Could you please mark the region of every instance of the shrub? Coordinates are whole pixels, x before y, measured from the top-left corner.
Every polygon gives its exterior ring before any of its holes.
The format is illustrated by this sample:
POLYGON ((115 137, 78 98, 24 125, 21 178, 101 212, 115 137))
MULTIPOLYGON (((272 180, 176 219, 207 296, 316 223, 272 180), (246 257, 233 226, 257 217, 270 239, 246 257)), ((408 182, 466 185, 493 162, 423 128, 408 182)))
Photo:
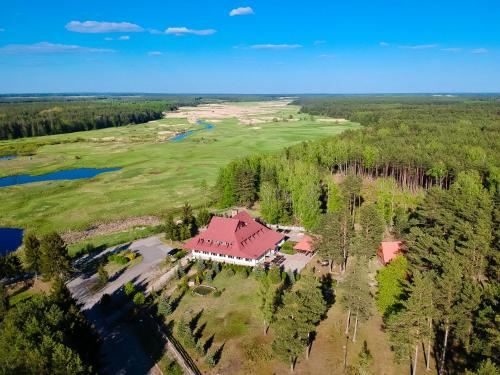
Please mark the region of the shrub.
POLYGON ((216 290, 213 294, 214 297, 220 297, 222 293, 222 291, 218 290, 216 290))
POLYGON ((135 292, 135 288, 133 283, 130 281, 124 284, 124 291, 125 295, 129 296, 130 295, 135 292))
POLYGON ((111 262, 118 264, 123 265, 127 264, 129 260, 128 258, 122 255, 117 254, 113 254, 109 256, 108 257, 108 261, 111 262))
POLYGON ((205 362, 208 366, 212 367, 216 365, 215 357, 214 353, 210 353, 209 351, 205 357, 205 362))
POLYGON ((108 273, 105 269, 103 264, 100 264, 98 268, 98 275, 99 281, 102 285, 106 283, 107 282, 109 278, 109 274, 108 273))
POLYGON ((206 266, 204 260, 200 259, 199 258, 196 262, 196 267, 198 271, 202 271, 205 270, 206 266))
POLYGON ((166 317, 171 314, 173 310, 171 301, 170 300, 167 296, 162 295, 158 304, 158 315, 160 315, 166 317))
POLYGON ((212 269, 217 275, 220 272, 221 268, 221 267, 220 263, 216 262, 215 262, 213 263, 212 264, 212 269))
POLYGON ((125 257, 130 261, 134 260, 137 256, 136 252, 128 251, 123 254, 124 258, 125 257))
POLYGON ((187 255, 188 253, 188 251, 186 250, 180 250, 173 254, 173 256, 175 259, 180 259, 187 255))
POLYGON ((292 243, 288 242, 285 242, 282 246, 280 250, 283 253, 291 255, 295 254, 296 252, 293 248, 293 247, 292 243))
POLYGON ((144 304, 145 302, 145 297, 143 293, 139 292, 138 292, 134 295, 133 299, 133 303, 137 306, 140 306, 144 304))
POLYGON ((268 276, 269 280, 274 284, 278 284, 281 280, 281 271, 278 267, 274 266, 269 269, 268 276))
POLYGON ((231 277, 235 275, 235 273, 233 269, 229 268, 226 271, 227 276, 231 277))
POLYGON ((196 285, 200 285, 202 281, 202 279, 198 273, 195 277, 195 283, 196 285))
POLYGON ((197 340, 199 341, 197 342, 195 348, 197 352, 200 356, 202 356, 206 354, 205 352, 205 348, 203 342, 201 340, 197 340))
POLYGON ((213 271, 211 270, 206 270, 204 274, 204 278, 207 282, 211 282, 213 279, 213 271))
POLYGON ((261 280, 266 274, 264 268, 260 266, 255 266, 253 269, 253 273, 254 277, 258 280, 261 280))

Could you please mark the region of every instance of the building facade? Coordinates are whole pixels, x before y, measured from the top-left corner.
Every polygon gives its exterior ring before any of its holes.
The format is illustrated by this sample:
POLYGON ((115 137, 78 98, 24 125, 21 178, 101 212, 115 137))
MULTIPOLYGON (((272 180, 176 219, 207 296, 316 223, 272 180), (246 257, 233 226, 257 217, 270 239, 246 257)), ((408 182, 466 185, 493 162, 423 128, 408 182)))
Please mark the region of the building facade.
POLYGON ((246 211, 242 211, 230 218, 218 217, 213 217, 207 229, 203 232, 189 240, 185 245, 185 248, 191 251, 191 256, 196 259, 201 259, 247 266, 254 266, 264 261, 265 257, 274 253, 284 241, 284 235, 276 232, 256 221, 246 212, 246 211))

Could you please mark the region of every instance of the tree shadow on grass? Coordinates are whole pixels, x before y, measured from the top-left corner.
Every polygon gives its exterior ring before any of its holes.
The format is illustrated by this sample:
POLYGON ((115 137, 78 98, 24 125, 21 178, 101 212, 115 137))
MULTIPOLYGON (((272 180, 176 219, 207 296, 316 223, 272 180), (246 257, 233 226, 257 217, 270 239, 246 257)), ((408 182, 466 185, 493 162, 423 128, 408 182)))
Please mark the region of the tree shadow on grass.
POLYGON ((212 334, 205 342, 203 346, 205 353, 209 353, 208 352, 212 346, 215 338, 215 334, 212 334))
POLYGON ((216 351, 214 354, 214 360, 215 364, 218 364, 220 362, 225 345, 225 341, 216 351))
POLYGON ((190 320, 189 325, 190 329, 193 331, 195 330, 202 315, 204 310, 202 308, 198 313, 194 315, 194 317, 190 320))
POLYGON ((203 331, 205 330, 207 323, 203 323, 201 326, 194 331, 194 337, 196 342, 197 342, 201 339, 203 335, 203 331))

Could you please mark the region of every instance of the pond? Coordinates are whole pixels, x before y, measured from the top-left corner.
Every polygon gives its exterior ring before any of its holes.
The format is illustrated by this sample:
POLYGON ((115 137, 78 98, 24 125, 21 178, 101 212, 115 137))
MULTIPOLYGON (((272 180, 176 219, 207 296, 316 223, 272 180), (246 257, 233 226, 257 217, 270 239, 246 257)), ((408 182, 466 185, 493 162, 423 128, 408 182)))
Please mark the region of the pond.
POLYGON ((190 135, 196 132, 204 131, 205 130, 209 130, 214 129, 215 125, 209 123, 201 120, 196 121, 196 124, 203 126, 203 127, 199 129, 190 130, 183 133, 177 135, 169 139, 170 141, 175 142, 182 140, 186 138, 190 135))
POLYGON ((23 237, 23 230, 18 228, 0 228, 0 256, 4 256, 11 252, 16 250, 17 248, 21 246, 23 237))
POLYGON ((210 286, 204 285, 200 285, 193 288, 193 293, 201 296, 205 296, 210 294, 217 290, 216 289, 216 288, 210 286))
POLYGON ((11 160, 16 158, 18 156, 14 155, 3 155, 5 156, 0 156, 0 160, 11 160))
POLYGON ((65 170, 39 175, 19 175, 0 178, 0 188, 5 187, 30 183, 37 182, 60 180, 73 180, 91 178, 103 173, 111 172, 120 170, 122 168, 104 168, 100 169, 94 168, 80 168, 65 170))

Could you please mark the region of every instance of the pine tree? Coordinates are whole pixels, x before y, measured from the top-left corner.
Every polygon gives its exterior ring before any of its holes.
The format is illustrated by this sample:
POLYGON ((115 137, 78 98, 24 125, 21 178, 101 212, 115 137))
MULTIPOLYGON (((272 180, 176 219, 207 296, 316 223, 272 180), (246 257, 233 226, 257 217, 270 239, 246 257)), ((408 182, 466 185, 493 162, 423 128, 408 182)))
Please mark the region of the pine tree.
POLYGON ((347 312, 346 325, 346 329, 345 333, 347 336, 351 319, 351 315, 355 315, 354 328, 352 339, 353 342, 356 342, 358 322, 367 320, 371 316, 372 298, 370 293, 367 275, 368 275, 368 271, 365 259, 362 258, 355 261, 353 260, 343 283, 344 289, 341 302, 344 308, 347 312))
POLYGON ((348 211, 344 210, 331 214, 326 214, 321 218, 321 222, 317 229, 318 236, 314 243, 315 250, 319 256, 330 261, 330 270, 332 270, 333 262, 337 262, 341 265, 341 269, 344 270, 349 254, 351 246, 352 227, 349 220, 348 211))
POLYGON ((298 306, 298 314, 297 319, 301 322, 300 326, 304 328, 307 332, 305 334, 307 337, 306 357, 309 358, 310 346, 310 336, 312 332, 324 316, 327 310, 327 304, 324 297, 321 284, 315 276, 310 274, 306 274, 297 283, 295 293, 298 306))
POLYGON ((349 211, 352 219, 352 224, 354 224, 355 213, 356 211, 356 206, 359 206, 360 202, 360 195, 362 187, 362 180, 361 176, 350 173, 345 178, 341 185, 341 190, 348 204, 349 211))
POLYGON ((374 257, 382 239, 385 228, 385 222, 382 216, 377 209, 375 205, 364 204, 360 210, 360 219, 362 243, 363 245, 357 255, 359 255, 370 257, 374 257))
POLYGON ((176 241, 180 239, 179 233, 179 229, 177 225, 174 220, 173 214, 169 214, 166 219, 164 226, 165 232, 165 238, 172 241, 176 241))
POLYGON ((408 336, 404 343, 409 352, 414 349, 412 374, 415 375, 417 367, 419 350, 422 341, 426 341, 428 348, 428 352, 430 355, 430 343, 433 336, 432 327, 432 320, 436 314, 434 305, 433 284, 430 277, 423 277, 421 273, 417 271, 413 274, 413 278, 412 282, 407 284, 407 289, 408 299, 403 302, 403 309, 389 319, 389 329, 392 334, 393 342, 397 345, 402 344, 398 342, 402 331, 408 336))
POLYGON ((272 348, 281 359, 290 363, 291 371, 293 371, 298 357, 307 346, 308 338, 307 332, 310 327, 304 326, 302 321, 298 318, 299 314, 297 302, 293 293, 286 293, 284 297, 284 304, 278 311, 273 327, 275 334, 275 338, 272 344, 272 348))
POLYGON ((60 235, 54 232, 42 237, 40 244, 40 269, 42 274, 50 279, 55 276, 66 277, 68 276, 71 270, 70 260, 66 245, 60 235))
POLYGON ((40 272, 40 264, 41 260, 40 247, 40 242, 34 233, 26 233, 23 239, 24 254, 27 267, 29 270, 35 272, 35 279, 40 272))
POLYGON ((264 318, 264 334, 267 334, 268 329, 270 324, 272 324, 274 320, 276 311, 278 307, 279 297, 278 287, 271 284, 268 277, 261 277, 261 284, 259 292, 261 301, 260 308, 264 318))
POLYGON ((203 227, 207 226, 210 222, 212 218, 213 215, 212 214, 206 207, 203 207, 198 213, 196 220, 199 227, 203 227))

